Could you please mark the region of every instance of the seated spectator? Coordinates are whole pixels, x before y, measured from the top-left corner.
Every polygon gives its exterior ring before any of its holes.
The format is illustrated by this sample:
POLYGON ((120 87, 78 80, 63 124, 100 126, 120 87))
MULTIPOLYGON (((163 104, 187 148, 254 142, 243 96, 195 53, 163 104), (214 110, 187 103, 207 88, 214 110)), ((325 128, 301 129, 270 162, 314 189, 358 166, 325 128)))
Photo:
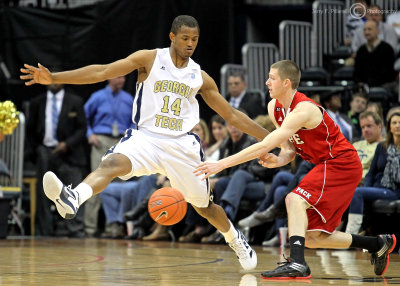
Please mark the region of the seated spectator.
POLYGON ((314 166, 313 164, 302 160, 295 174, 285 171, 279 171, 274 177, 272 183, 266 196, 256 211, 249 216, 243 219, 238 222, 239 226, 243 228, 249 228, 257 226, 267 222, 272 222, 275 218, 275 235, 269 240, 263 242, 263 246, 277 246, 279 242, 279 227, 285 226, 286 220, 278 217, 280 213, 285 213, 286 209, 285 200, 286 195, 292 191, 298 185, 300 181, 314 166))
POLYGON ((367 104, 367 108, 366 111, 369 111, 377 113, 382 120, 382 137, 385 137, 386 135, 385 121, 385 118, 383 114, 383 110, 382 105, 378 102, 370 102, 367 104))
POLYGON ((283 227, 286 222, 286 218, 277 220, 275 216, 273 218, 267 216, 270 210, 270 206, 280 198, 286 196, 286 192, 287 186, 294 177, 293 173, 286 171, 279 171, 274 177, 271 185, 267 192, 267 194, 256 211, 246 218, 239 221, 239 226, 246 228, 256 226, 268 222, 275 220, 275 228, 276 232, 272 239, 262 244, 265 246, 279 246, 279 238, 278 234, 279 227, 283 227))
MULTIPOLYGON (((177 239, 181 242, 198 242, 201 238, 207 231, 206 225, 208 225, 208 222, 197 214, 191 205, 188 205, 188 209, 187 214, 185 219, 187 226, 183 233, 185 234, 177 239)), ((219 146, 222 142, 217 143, 213 145, 209 153, 207 148, 209 143, 210 133, 207 125, 204 120, 200 120, 201 124, 197 124, 191 131, 195 133, 200 137, 205 155, 210 154, 219 155, 219 146), (206 144, 202 143, 206 140, 207 142, 206 144)), ((215 132, 220 140, 223 137, 224 129, 226 129, 224 119, 218 115, 214 115, 213 130, 213 134, 215 132)))
POLYGON ((378 36, 379 31, 378 24, 374 21, 367 21, 364 26, 364 34, 367 42, 358 49, 356 53, 354 69, 354 81, 360 89, 368 89, 364 86, 371 87, 383 87, 393 94, 397 94, 397 90, 396 73, 394 69, 395 57, 394 49, 386 42, 379 39, 378 36))
POLYGON ((124 218, 124 214, 130 210, 131 210, 145 198, 156 185, 157 176, 154 175, 140 177, 137 181, 115 182, 111 182, 101 194, 100 193, 102 206, 104 210, 106 221, 105 233, 101 234, 103 238, 123 238, 125 235, 125 230, 124 226, 125 222, 124 218))
POLYGON ((360 119, 362 131, 362 137, 365 139, 355 142, 353 145, 357 151, 361 161, 363 168, 363 172, 361 181, 359 185, 363 185, 364 179, 369 170, 376 148, 379 142, 383 141, 382 132, 382 127, 383 125, 382 120, 378 114, 370 111, 366 111, 360 114, 360 119))
POLYGON ((350 108, 347 114, 347 115, 351 120, 356 129, 358 134, 361 134, 361 129, 359 120, 359 116, 362 112, 366 110, 367 106, 367 97, 365 94, 361 93, 356 93, 352 95, 352 99, 350 103, 350 108))
MULTIPOLYGON (((231 125, 227 125, 227 129, 229 134, 228 138, 224 140, 220 147, 220 155, 219 159, 223 158, 236 153, 256 142, 255 138, 248 135, 231 125)), ((187 228, 179 239, 180 242, 194 242, 199 241, 204 235, 208 234, 209 229, 207 227, 208 223, 195 212, 191 206, 188 206, 188 210, 185 221, 187 225, 187 228)), ((222 193, 217 193, 216 189, 223 189, 216 186, 219 184, 225 184, 225 181, 229 179, 234 173, 236 171, 240 169, 246 169, 249 163, 245 163, 235 167, 226 169, 217 176, 210 179, 210 183, 211 189, 214 189, 214 200, 218 203, 222 193)), ((223 235, 221 240, 217 242, 224 242, 223 235)), ((218 230, 215 235, 219 234, 218 230)))
POLYGON ((321 97, 319 93, 313 93, 315 94, 312 94, 308 97, 311 99, 316 102, 316 103, 321 105, 321 97))
POLYGON ((354 138, 359 137, 355 128, 350 119, 345 115, 339 112, 342 106, 341 100, 341 96, 340 92, 327 92, 321 95, 321 101, 323 106, 325 107, 328 114, 335 122, 339 126, 341 131, 348 141, 352 141, 354 136, 354 138))
POLYGON ((128 221, 132 223, 131 233, 128 233, 127 239, 141 239, 146 241, 150 241, 169 240, 172 238, 169 231, 168 227, 154 222, 154 221, 150 216, 148 212, 148 202, 151 195, 155 190, 164 187, 171 187, 169 180, 163 175, 157 174, 148 176, 143 180, 138 180, 139 184, 136 189, 140 189, 143 188, 147 191, 147 195, 138 203, 131 209, 123 214, 124 221, 128 222, 128 221))
MULTIPOLYGON (((397 35, 393 27, 388 24, 383 22, 382 10, 379 6, 375 5, 370 5, 366 15, 367 21, 374 21, 377 25, 378 33, 377 35, 380 40, 384 41, 390 45, 394 52, 397 48, 397 41, 398 43, 397 35)), ((355 32, 352 41, 351 47, 354 54, 358 51, 361 46, 365 44, 368 40, 366 39, 365 32, 365 25, 359 27, 355 32)))
POLYGON ((251 93, 247 91, 247 84, 245 81, 244 75, 240 73, 234 73, 228 77, 228 93, 226 96, 227 101, 235 108, 244 110, 249 117, 253 119, 258 115, 268 113, 265 106, 260 95, 255 93, 251 93))
POLYGON ((395 106, 391 108, 390 108, 387 113, 386 118, 386 123, 390 117, 391 117, 393 113, 398 112, 400 112, 400 106, 395 106))
MULTIPOLYGON (((257 160, 253 160, 248 164, 247 168, 243 168, 235 171, 230 177, 221 178, 215 186, 215 191, 217 199, 219 199, 219 194, 223 194, 220 200, 221 204, 230 220, 234 222, 238 211, 239 204, 242 199, 246 199, 252 201, 259 201, 265 197, 265 183, 272 181, 273 176, 278 170, 265 168, 259 165, 257 160)), ((261 119, 262 115, 256 118, 255 122, 261 122, 261 125, 271 131, 275 130, 275 127, 268 115, 261 119)), ((275 149, 273 153, 279 153, 279 149, 275 149)))
POLYGON ((353 5, 355 5, 356 9, 355 7, 354 13, 358 16, 356 17, 355 18, 353 14, 349 14, 346 19, 345 28, 345 34, 344 45, 347 46, 351 45, 354 35, 357 29, 358 28, 363 26, 367 19, 366 17, 367 13, 366 12, 369 6, 369 2, 368 4, 367 1, 363 0, 355 0, 353 5))
POLYGON ((344 45, 348 46, 352 44, 352 42, 355 33, 358 28, 363 26, 367 19, 367 15, 366 11, 369 7, 368 3, 364 0, 355 0, 353 5, 358 4, 355 7, 354 13, 356 13, 358 17, 354 17, 354 15, 350 14, 347 16, 345 26, 345 34, 344 45))
POLYGON ((371 164, 370 169, 365 178, 363 187, 357 187, 350 205, 349 210, 348 224, 346 228, 347 233, 355 234, 359 233, 363 219, 364 201, 372 201, 380 199, 391 200, 395 200, 400 198, 400 119, 400 113, 396 112, 389 118, 387 125, 387 135, 385 141, 380 143, 377 147, 371 164))
POLYGON ((199 123, 195 125, 191 131, 191 132, 196 133, 199 137, 201 141, 201 145, 204 152, 208 148, 210 139, 210 132, 206 122, 202 119, 200 119, 199 123))
POLYGON ((400 38, 400 11, 397 11, 397 12, 389 14, 386 18, 386 23, 394 29, 396 33, 398 38, 400 38))
POLYGON ((366 111, 369 111, 374 112, 379 115, 379 116, 382 120, 383 123, 385 121, 383 121, 384 119, 382 105, 378 102, 368 102, 367 106, 366 111))
POLYGON ((205 152, 206 158, 208 160, 218 160, 219 156, 219 148, 222 142, 227 138, 228 134, 225 124, 225 120, 219 115, 217 114, 213 116, 212 116, 210 121, 212 137, 213 141, 216 141, 211 145, 209 147, 205 152))

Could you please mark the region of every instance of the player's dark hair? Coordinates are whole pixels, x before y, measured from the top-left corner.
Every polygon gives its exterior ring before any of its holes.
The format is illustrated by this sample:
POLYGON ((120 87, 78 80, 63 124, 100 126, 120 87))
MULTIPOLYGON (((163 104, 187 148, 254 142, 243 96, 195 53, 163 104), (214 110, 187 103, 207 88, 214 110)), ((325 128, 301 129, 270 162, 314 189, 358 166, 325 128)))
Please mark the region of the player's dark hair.
POLYGON ((194 17, 187 15, 180 15, 175 18, 172 23, 170 32, 171 32, 176 35, 179 30, 182 26, 184 26, 192 28, 197 28, 199 34, 200 34, 200 30, 199 25, 197 21, 194 17))

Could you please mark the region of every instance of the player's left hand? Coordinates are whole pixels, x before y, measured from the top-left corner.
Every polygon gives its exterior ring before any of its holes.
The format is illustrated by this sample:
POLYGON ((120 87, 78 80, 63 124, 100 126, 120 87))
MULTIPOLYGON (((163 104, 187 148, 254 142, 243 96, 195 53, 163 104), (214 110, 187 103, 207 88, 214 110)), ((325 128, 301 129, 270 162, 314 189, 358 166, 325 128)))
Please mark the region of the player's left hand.
POLYGON ((194 174, 197 176, 201 176, 199 175, 205 174, 205 176, 201 179, 204 180, 213 175, 216 174, 224 169, 224 168, 220 162, 219 161, 215 162, 210 162, 206 161, 198 165, 194 171, 194 174))

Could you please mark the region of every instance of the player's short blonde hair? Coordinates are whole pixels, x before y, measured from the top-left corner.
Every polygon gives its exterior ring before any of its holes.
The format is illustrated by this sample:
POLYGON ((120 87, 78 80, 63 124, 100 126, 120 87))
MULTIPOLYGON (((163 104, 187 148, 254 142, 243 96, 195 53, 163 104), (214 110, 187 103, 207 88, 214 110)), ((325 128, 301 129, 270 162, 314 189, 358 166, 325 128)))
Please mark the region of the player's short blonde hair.
POLYGON ((301 73, 300 69, 296 63, 290 60, 282 60, 272 64, 270 68, 273 69, 271 68, 277 69, 279 77, 283 80, 288 79, 290 80, 292 89, 297 89, 299 85, 300 81, 301 73))

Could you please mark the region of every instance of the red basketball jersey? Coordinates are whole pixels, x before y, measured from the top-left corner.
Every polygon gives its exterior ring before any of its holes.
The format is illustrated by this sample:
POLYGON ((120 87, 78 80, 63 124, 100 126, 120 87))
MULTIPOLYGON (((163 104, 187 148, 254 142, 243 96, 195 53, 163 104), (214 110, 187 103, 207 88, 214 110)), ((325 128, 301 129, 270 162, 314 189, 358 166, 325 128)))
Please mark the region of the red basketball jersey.
MULTIPOLYGON (((305 95, 299 92, 296 92, 291 103, 289 108, 286 112, 287 114, 292 110, 294 110, 297 104, 304 101, 307 101, 312 103, 319 107, 323 116, 321 123, 316 127, 312 129, 300 129, 289 139, 294 145, 298 154, 305 160, 317 164, 338 156, 349 150, 356 151, 352 145, 351 145, 340 131, 340 129, 330 117, 323 107, 319 105, 305 95)), ((276 121, 280 126, 285 118, 285 111, 282 105, 276 100, 274 111, 274 116, 276 121)))

